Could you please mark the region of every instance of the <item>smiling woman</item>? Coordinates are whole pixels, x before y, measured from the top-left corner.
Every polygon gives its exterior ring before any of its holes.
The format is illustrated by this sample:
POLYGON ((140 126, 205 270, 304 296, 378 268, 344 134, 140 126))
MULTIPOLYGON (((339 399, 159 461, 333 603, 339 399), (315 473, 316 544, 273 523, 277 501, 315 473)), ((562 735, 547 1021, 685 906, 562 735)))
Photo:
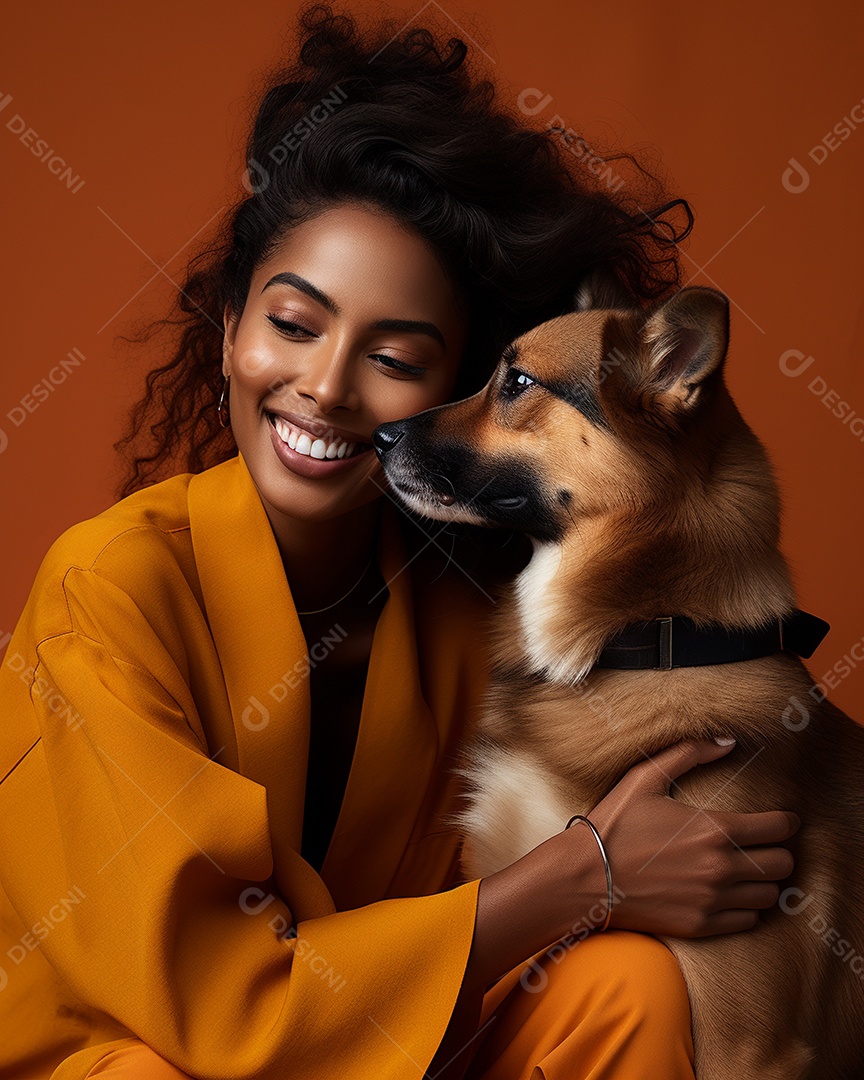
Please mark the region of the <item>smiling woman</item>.
POLYGON ((607 923, 607 885, 592 837, 561 822, 561 832, 497 874, 460 881, 460 837, 447 824, 465 794, 455 762, 478 714, 491 664, 486 631, 504 571, 514 572, 525 553, 509 537, 469 527, 446 537, 393 500, 372 441, 386 424, 479 393, 509 340, 569 307, 588 271, 603 266, 645 303, 667 295, 679 280, 675 244, 689 230, 689 209, 637 169, 638 183, 606 191, 594 169, 568 153, 554 131, 532 130, 467 60, 467 46, 427 29, 382 22, 362 29, 349 17, 310 7, 300 18, 297 58, 272 77, 251 124, 244 194, 231 210, 212 246, 192 259, 175 313, 162 322, 180 331, 165 362, 151 373, 118 447, 132 452, 118 502, 97 516, 69 528, 48 550, 0 670, 0 1076, 84 1080, 85 1077, 193 1077, 199 1080, 413 1080, 426 1073, 446 1078, 692 1078, 692 1047, 685 983, 670 951, 650 933, 688 935, 732 932, 773 902, 790 857, 775 846, 792 832, 786 814, 692 816, 667 795, 671 778, 728 752, 715 744, 680 744, 629 771, 598 807, 609 825, 604 840, 624 903, 612 913, 612 930, 554 954, 546 949, 579 927, 580 939, 607 923), (35 949, 22 949, 64 896, 81 897, 35 949), (677 230, 664 215, 678 210, 687 224, 677 230), (544 977, 524 983, 522 964, 544 977))
MULTIPOLYGON (((465 337, 464 318, 453 286, 428 242, 376 207, 342 203, 296 226, 253 276, 248 299, 240 316, 226 307, 223 373, 229 381, 232 434, 272 512, 277 537, 287 552, 297 519, 325 522, 337 514, 358 540, 359 555, 365 559, 369 544, 369 504, 381 496, 384 475, 373 450, 372 433, 379 424, 446 402, 455 381, 465 337), (375 274, 370 276, 369 253, 375 252, 375 274)), ((341 536, 322 528, 316 545, 336 569, 341 536)))
POLYGON ((376 426, 446 402, 456 380, 465 339, 465 319, 457 293, 428 242, 375 205, 343 202, 297 224, 252 276, 248 299, 239 315, 227 304, 224 315, 223 373, 230 386, 228 397, 232 432, 265 504, 299 607, 311 608, 341 595, 366 564, 386 482, 371 441, 376 426), (370 252, 375 252, 375 274, 370 276, 370 252), (353 546, 346 551, 345 533, 352 535, 353 546), (317 594, 323 580, 327 592, 317 594))

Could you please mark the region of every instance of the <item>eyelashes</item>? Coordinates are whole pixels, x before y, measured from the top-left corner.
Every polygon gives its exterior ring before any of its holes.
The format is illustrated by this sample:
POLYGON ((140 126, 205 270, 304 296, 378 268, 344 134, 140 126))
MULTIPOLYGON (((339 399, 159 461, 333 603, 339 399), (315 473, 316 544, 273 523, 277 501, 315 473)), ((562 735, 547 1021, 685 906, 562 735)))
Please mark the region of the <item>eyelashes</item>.
MULTIPOLYGON (((315 332, 300 324, 290 320, 286 320, 267 312, 266 317, 278 331, 289 338, 297 339, 316 336, 315 332)), ((409 364, 389 355, 388 354, 369 354, 392 369, 419 376, 425 374, 427 368, 409 364)))
POLYGON ((291 336, 314 336, 314 332, 303 326, 295 322, 282 319, 274 315, 268 313, 266 317, 278 330, 291 336))
POLYGON ((408 364, 395 358, 385 354, 370 354, 375 358, 385 362, 386 365, 411 374, 421 375, 425 373, 426 369, 422 367, 408 364))

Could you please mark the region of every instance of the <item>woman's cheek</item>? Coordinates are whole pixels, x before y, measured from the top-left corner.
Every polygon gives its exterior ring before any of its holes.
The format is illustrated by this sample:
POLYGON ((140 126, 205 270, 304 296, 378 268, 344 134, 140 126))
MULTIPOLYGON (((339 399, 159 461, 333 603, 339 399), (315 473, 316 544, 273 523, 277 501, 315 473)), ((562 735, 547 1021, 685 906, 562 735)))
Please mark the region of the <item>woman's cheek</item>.
POLYGON ((249 345, 239 342, 235 342, 233 358, 233 369, 241 379, 246 379, 260 381, 266 384, 269 375, 277 378, 276 367, 276 361, 272 353, 262 345, 255 343, 249 345))

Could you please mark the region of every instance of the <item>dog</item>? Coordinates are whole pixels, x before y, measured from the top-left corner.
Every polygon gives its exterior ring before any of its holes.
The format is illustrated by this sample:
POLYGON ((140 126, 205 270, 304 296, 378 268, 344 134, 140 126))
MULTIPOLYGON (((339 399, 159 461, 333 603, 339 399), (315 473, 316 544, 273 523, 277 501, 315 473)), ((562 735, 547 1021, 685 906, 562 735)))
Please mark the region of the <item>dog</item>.
POLYGON ((491 621, 492 673, 483 707, 458 769, 466 779, 466 801, 451 823, 464 833, 461 867, 467 880, 496 872, 564 828, 573 814, 588 814, 633 764, 682 739, 733 736, 738 744, 725 758, 684 774, 673 786, 674 797, 697 808, 738 812, 793 809, 803 822, 791 843, 796 869, 751 931, 691 939, 662 937, 680 964, 690 995, 698 1080, 850 1080, 864 1076, 864 729, 819 694, 798 655, 809 656, 827 626, 797 610, 788 568, 779 550, 779 496, 768 455, 737 409, 723 378, 729 339, 729 299, 716 289, 690 285, 645 308, 611 275, 597 271, 581 285, 571 310, 521 335, 505 349, 488 384, 473 396, 377 427, 373 438, 392 493, 411 511, 432 519, 508 529, 530 539, 529 561, 503 591, 491 621))

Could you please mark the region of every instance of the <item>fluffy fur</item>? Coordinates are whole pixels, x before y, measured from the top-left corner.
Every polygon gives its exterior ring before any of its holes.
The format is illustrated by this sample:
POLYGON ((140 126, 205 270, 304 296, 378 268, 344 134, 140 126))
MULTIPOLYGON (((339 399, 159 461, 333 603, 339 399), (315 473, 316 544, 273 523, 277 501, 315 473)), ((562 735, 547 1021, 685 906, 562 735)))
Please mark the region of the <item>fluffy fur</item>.
POLYGON ((853 1080, 864 1067, 864 877, 859 855, 864 824, 864 730, 827 701, 816 702, 805 665, 787 652, 748 662, 662 671, 616 671, 593 667, 605 641, 629 623, 675 614, 730 627, 753 627, 794 610, 796 598, 779 547, 779 499, 765 450, 739 413, 722 379, 728 340, 728 301, 717 290, 689 287, 646 313, 603 280, 582 287, 575 311, 546 323, 515 341, 485 389, 467 399, 395 423, 404 435, 382 458, 393 490, 415 509, 437 519, 473 521, 526 532, 535 553, 503 598, 493 619, 493 676, 479 725, 459 764, 469 795, 454 824, 464 832, 463 868, 467 879, 495 872, 563 828, 571 814, 589 812, 632 764, 683 738, 731 734, 739 744, 726 758, 687 773, 673 788, 674 797, 695 807, 727 811, 796 810, 804 823, 792 843, 797 868, 780 889, 796 889, 751 931, 702 939, 665 939, 680 963, 690 992, 699 1080, 853 1080))

